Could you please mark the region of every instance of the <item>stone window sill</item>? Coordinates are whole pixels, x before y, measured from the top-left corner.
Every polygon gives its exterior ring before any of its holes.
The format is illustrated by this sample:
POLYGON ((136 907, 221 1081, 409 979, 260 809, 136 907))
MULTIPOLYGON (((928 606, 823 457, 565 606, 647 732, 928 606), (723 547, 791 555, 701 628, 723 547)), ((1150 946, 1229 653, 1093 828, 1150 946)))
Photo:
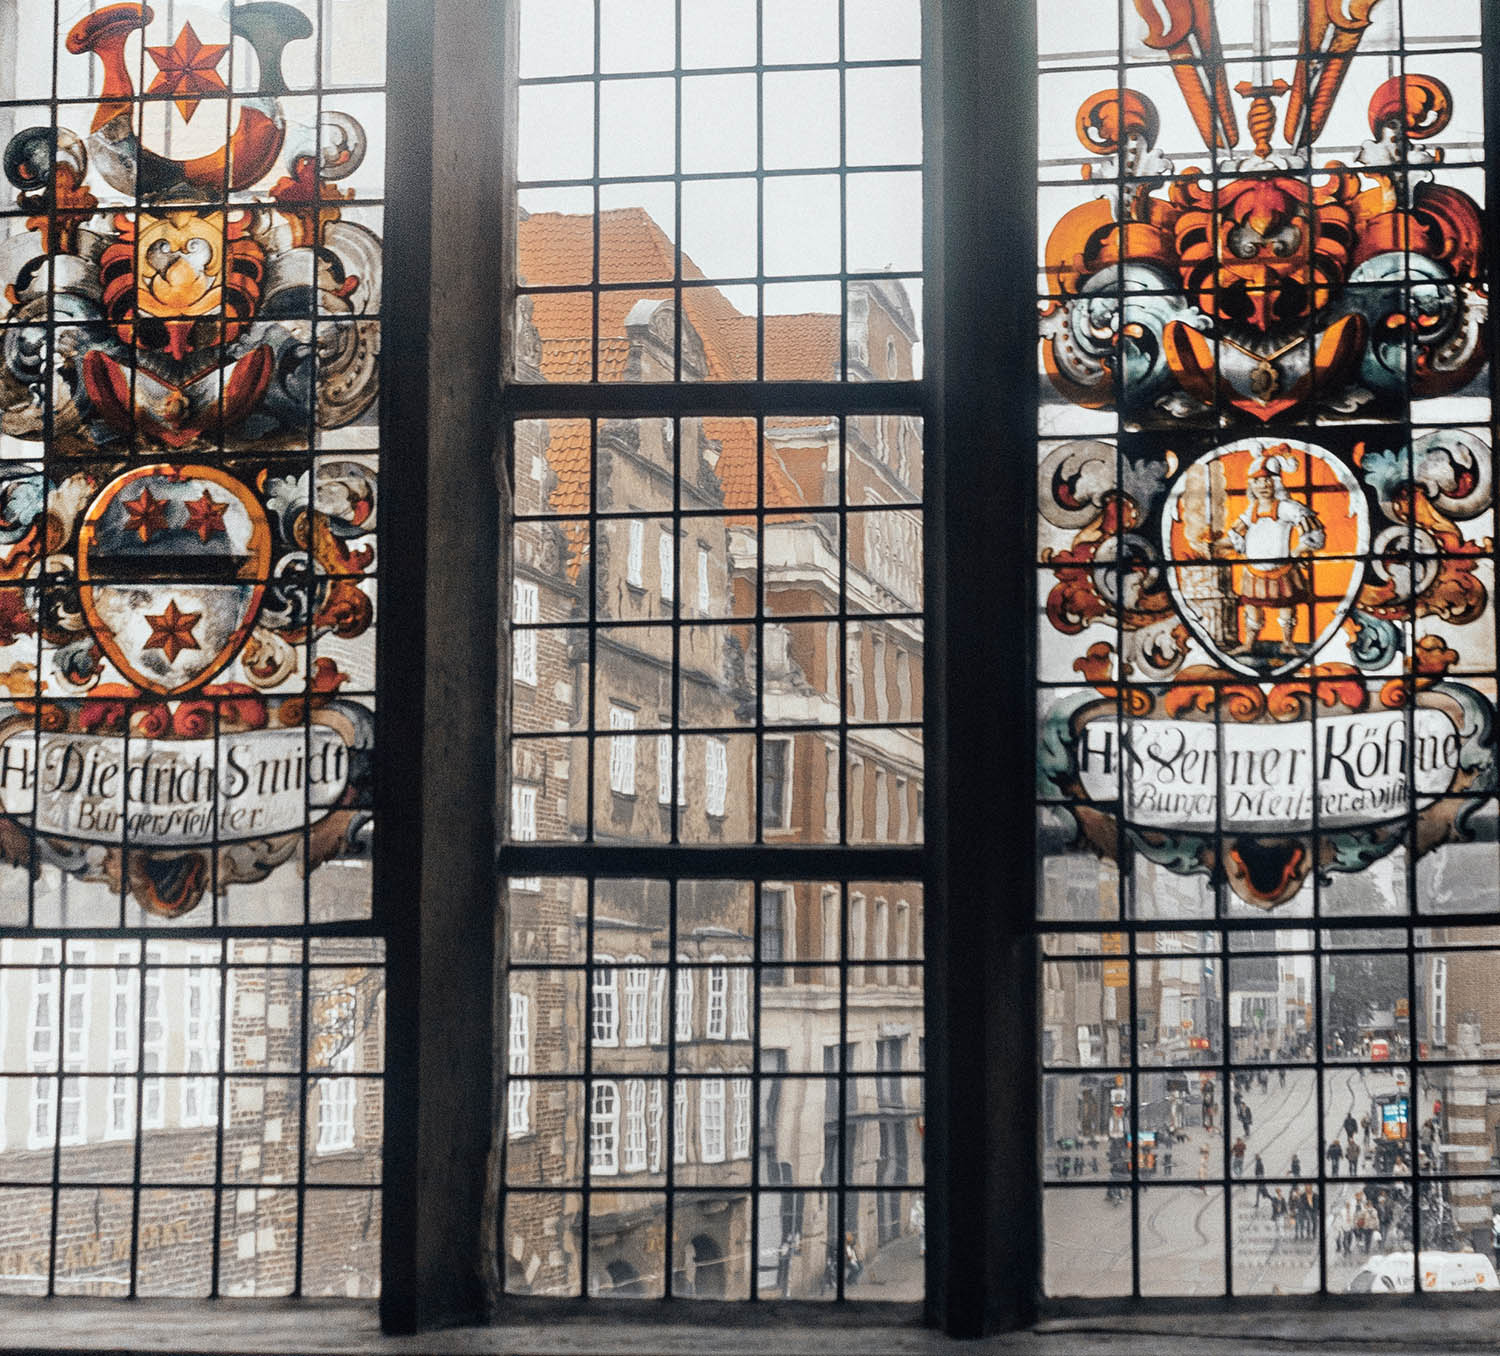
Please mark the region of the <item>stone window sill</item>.
POLYGON ((1325 1303, 1273 1309, 1259 1307, 1213 1314, 1163 1312, 1048 1320, 1030 1330, 974 1342, 960 1342, 914 1327, 866 1324, 828 1327, 695 1325, 589 1320, 455 1329, 413 1337, 382 1337, 374 1303, 245 1301, 0 1300, 0 1356, 107 1352, 115 1356, 172 1356, 530 1356, 1083 1356, 1262 1356, 1266 1352, 1439 1352, 1494 1351, 1496 1305, 1449 1298, 1431 1301, 1400 1300, 1355 1308, 1325 1303))

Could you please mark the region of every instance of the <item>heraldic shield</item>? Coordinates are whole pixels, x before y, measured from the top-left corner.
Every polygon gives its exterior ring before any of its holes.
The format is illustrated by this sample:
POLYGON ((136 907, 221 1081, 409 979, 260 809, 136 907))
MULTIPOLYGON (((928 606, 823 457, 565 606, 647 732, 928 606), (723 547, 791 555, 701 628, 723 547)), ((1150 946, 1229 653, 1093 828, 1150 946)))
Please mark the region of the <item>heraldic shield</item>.
POLYGON ((78 559, 81 603, 86 619, 102 649, 130 682, 159 695, 172 695, 203 684, 231 660, 251 630, 263 595, 272 553, 269 522, 248 488, 215 467, 151 465, 130 470, 109 484, 91 504, 81 529, 78 559))
POLYGON ((1176 606, 1201 643, 1227 668, 1260 679, 1276 678, 1307 662, 1337 634, 1359 592, 1369 543, 1369 507, 1352 471, 1329 451, 1301 441, 1253 437, 1216 449, 1190 464, 1171 487, 1163 519, 1163 548, 1170 565, 1167 580, 1176 606))

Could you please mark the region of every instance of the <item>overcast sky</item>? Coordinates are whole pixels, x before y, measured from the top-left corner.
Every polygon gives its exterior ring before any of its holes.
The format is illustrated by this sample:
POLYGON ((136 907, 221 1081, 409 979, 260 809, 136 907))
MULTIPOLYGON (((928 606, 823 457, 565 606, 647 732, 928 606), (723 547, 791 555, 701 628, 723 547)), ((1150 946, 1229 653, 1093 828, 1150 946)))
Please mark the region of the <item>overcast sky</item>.
MULTIPOLYGON (((841 268, 839 181, 840 147, 839 74, 829 71, 771 71, 764 76, 763 164, 766 169, 807 171, 765 181, 764 267, 768 277, 836 272, 841 268)), ((866 167, 917 164, 921 158, 920 84, 915 68, 874 68, 847 72, 843 160, 854 172, 848 178, 848 269, 917 273, 921 266, 921 175, 868 171, 866 167)), ((757 84, 753 72, 683 76, 681 173, 745 175, 683 186, 681 247, 710 278, 742 277, 756 273, 757 84)), ((599 169, 602 176, 670 175, 676 172, 676 82, 658 73, 674 66, 673 0, 603 0, 598 54, 601 71, 643 73, 641 78, 604 82, 600 97, 599 169)), ((522 89, 519 170, 522 179, 585 178, 593 173, 593 88, 585 81, 522 89)), ((521 75, 583 77, 595 67, 592 0, 524 0, 521 11, 521 75)), ((682 60, 685 71, 753 64, 757 58, 753 0, 683 0, 682 60)), ((764 0, 766 62, 830 62, 839 60, 837 0, 764 0)), ((920 56, 919 0, 850 0, 846 17, 846 55, 855 62, 920 56)), ((603 187, 602 208, 643 207, 670 236, 676 211, 671 183, 603 187)), ((768 287, 768 311, 838 310, 837 288, 815 285, 768 287)), ((525 209, 583 213, 592 209, 587 188, 523 191, 525 209)), ((752 290, 725 289, 743 309, 754 311, 752 290)))

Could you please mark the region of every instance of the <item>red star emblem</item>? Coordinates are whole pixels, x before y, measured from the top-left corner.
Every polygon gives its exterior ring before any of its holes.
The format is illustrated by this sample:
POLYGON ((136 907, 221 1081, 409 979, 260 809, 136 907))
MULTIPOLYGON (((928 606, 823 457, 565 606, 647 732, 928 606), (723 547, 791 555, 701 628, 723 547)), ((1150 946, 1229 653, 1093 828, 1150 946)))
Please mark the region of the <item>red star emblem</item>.
POLYGON ((139 497, 131 501, 124 501, 124 506, 129 517, 126 530, 138 532, 141 542, 148 542, 157 533, 167 529, 165 515, 166 501, 155 498, 147 488, 143 488, 139 497))
POLYGON ((188 517, 187 531, 196 533, 205 545, 211 536, 217 533, 227 533, 223 514, 229 504, 213 500, 206 489, 199 499, 183 501, 188 517))
POLYGON ((170 600, 163 613, 155 615, 147 614, 146 619, 152 629, 144 648, 163 650, 169 662, 174 662, 182 650, 196 650, 200 648, 192 629, 201 618, 202 613, 183 613, 178 608, 174 600, 170 600))
POLYGON ((198 106, 200 96, 228 91, 217 69, 228 49, 228 44, 204 44, 200 42, 190 22, 185 22, 172 47, 149 46, 145 49, 160 70, 149 88, 149 93, 163 93, 176 96, 176 106, 185 120, 190 122, 198 106))

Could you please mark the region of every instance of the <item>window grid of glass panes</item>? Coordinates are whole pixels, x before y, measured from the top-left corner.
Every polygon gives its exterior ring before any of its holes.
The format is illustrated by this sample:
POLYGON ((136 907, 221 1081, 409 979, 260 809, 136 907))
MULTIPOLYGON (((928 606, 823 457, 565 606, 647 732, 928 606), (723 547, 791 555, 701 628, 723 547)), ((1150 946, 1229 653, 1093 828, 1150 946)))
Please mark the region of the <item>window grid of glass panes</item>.
POLYGON ((507 1295, 917 1300, 923 1295, 921 887, 804 881, 790 864, 771 881, 741 862, 709 882, 686 848, 904 848, 900 879, 920 871, 924 783, 923 694, 920 5, 904 0, 878 4, 585 0, 520 6, 518 176, 512 359, 506 393, 512 454, 509 840, 538 874, 509 877, 506 1184, 500 1239, 507 1295), (667 852, 660 880, 611 879, 591 851, 648 844, 667 852), (565 385, 654 383, 661 397, 621 410, 598 388, 582 402, 565 385), (704 381, 758 388, 739 405, 693 398, 704 381), (565 1065, 540 1053, 558 1039, 573 1043, 565 1065))
POLYGON ((1038 433, 1039 916, 1041 959, 1045 1292, 1052 1297, 1496 1290, 1493 1189, 1500 1154, 1490 1102, 1492 916, 1500 897, 1491 730, 1496 697, 1490 367, 1482 324, 1490 252, 1479 5, 1376 1, 1357 16, 1324 4, 1155 6, 1129 0, 1071 9, 1039 5, 1041 406, 1038 433))
POLYGON ((509 1042, 502 1230, 507 1287, 512 1294, 757 1299, 919 1298, 925 1230, 922 1145, 925 1038, 920 883, 907 881, 544 879, 510 897, 509 1042))
POLYGON ((655 0, 627 7, 605 0, 569 0, 561 5, 520 5, 517 283, 516 334, 510 374, 518 381, 910 380, 921 374, 910 348, 865 342, 864 311, 899 307, 909 329, 921 324, 921 215, 920 6, 899 0, 845 6, 838 0, 795 6, 780 0, 733 0, 726 4, 655 0), (542 333, 538 351, 523 327, 529 315, 542 333), (651 343, 632 347, 627 341, 634 329, 649 331, 651 343))
POLYGON ((385 946, 371 914, 372 785, 385 42, 383 0, 305 0, 269 5, 65 3, 26 5, 0 43, 0 131, 7 140, 0 497, 6 502, 0 664, 7 674, 0 751, 0 1294, 97 1296, 376 1295, 379 1285, 385 946))

